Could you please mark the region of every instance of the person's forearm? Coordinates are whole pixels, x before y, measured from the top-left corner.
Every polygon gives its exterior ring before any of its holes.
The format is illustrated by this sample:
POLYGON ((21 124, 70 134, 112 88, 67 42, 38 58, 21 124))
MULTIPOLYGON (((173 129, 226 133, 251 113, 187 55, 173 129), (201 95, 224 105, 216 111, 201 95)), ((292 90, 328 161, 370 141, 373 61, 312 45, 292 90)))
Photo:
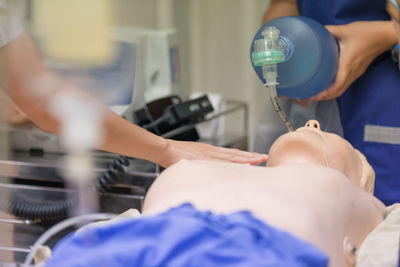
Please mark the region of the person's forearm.
MULTIPOLYGON (((101 142, 96 148, 106 151, 151 161, 157 163, 164 161, 163 154, 168 145, 167 140, 153 134, 127 121, 104 106, 102 106, 104 117, 100 120, 102 131, 101 142)), ((58 134, 62 131, 61 126, 61 122, 59 118, 51 114, 48 109, 44 108, 46 103, 41 103, 44 105, 38 105, 21 93, 18 99, 17 103, 23 106, 25 111, 30 115, 29 117, 35 125, 44 130, 51 133, 58 134)), ((93 101, 93 99, 88 99, 88 102, 93 101)), ((22 90, 15 90, 19 92, 22 90)))
MULTIPOLYGON (((104 116, 101 121, 102 135, 102 139, 100 144, 95 148, 102 150, 128 156, 148 160, 157 163, 162 162, 163 158, 163 151, 165 151, 168 145, 166 140, 151 133, 131 123, 109 110, 104 106, 104 116)), ((60 134, 61 130, 61 123, 59 118, 53 116, 44 108, 30 102, 31 100, 26 97, 22 94, 18 99, 17 103, 23 106, 25 111, 29 114, 29 117, 36 126, 48 132, 56 134, 60 134)))
MULTIPOLYGON (((157 163, 164 161, 163 154, 168 145, 167 140, 162 138, 147 131, 127 121, 104 106, 102 106, 104 117, 101 119, 102 137, 101 143, 96 148, 106 151, 151 161, 157 163)), ((32 122, 41 129, 51 133, 58 134, 62 131, 61 126, 61 122, 59 118, 51 114, 48 109, 49 104, 39 98, 37 99, 28 97, 22 89, 13 88, 12 93, 13 97, 18 105, 22 107, 24 111, 28 114, 32 122)), ((60 82, 59 88, 66 85, 60 82)), ((88 98, 88 102, 94 100, 88 98)))
POLYGON ((285 16, 297 16, 300 14, 299 13, 296 0, 272 0, 269 7, 265 13, 263 19, 263 23, 265 23, 269 21, 278 17, 285 16))
MULTIPOLYGON (((60 134, 61 130, 61 120, 49 110, 53 98, 58 94, 62 94, 67 97, 87 98, 88 102, 93 102, 94 99, 83 92, 72 87, 45 68, 42 63, 30 38, 25 33, 2 50, 0 55, 4 64, 8 65, 9 85, 12 97, 16 103, 29 117, 34 124, 45 131, 56 134, 60 134)), ((133 157, 137 157, 158 163, 163 160, 163 153, 166 149, 168 145, 167 140, 151 133, 125 120, 113 112, 103 105, 102 107, 104 116, 101 121, 103 130, 102 141, 97 148, 103 150, 133 157)))
POLYGON ((46 89, 36 83, 38 79, 45 77, 48 72, 44 66, 29 36, 25 32, 4 47, 0 48, 0 67, 2 70, 0 74, 1 88, 9 93, 14 101, 28 116, 31 121, 40 128, 48 132, 55 133, 59 133, 59 123, 57 119, 48 112, 46 98, 53 92, 45 92, 46 89))
POLYGON ((168 145, 168 141, 140 127, 129 122, 111 111, 107 110, 104 120, 104 133, 103 142, 98 149, 125 155, 136 158, 138 157, 159 164, 164 160, 164 153, 167 149, 168 145))

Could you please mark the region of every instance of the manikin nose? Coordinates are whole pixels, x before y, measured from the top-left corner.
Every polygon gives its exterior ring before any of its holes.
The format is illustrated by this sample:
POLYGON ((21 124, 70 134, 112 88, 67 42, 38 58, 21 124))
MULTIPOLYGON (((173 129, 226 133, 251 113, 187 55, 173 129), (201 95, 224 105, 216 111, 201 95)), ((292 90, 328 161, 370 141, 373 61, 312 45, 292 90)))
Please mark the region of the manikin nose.
POLYGON ((310 120, 305 124, 305 128, 306 127, 314 128, 320 130, 320 125, 318 121, 316 120, 310 120))

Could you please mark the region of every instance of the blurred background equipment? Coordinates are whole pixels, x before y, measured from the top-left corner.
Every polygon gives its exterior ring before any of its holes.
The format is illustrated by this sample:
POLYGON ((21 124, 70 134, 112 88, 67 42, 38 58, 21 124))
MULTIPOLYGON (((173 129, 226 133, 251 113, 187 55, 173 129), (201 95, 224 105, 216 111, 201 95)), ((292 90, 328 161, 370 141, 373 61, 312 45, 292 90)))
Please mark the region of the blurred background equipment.
MULTIPOLYGON (((97 23, 105 25, 99 32, 107 33, 106 43, 100 51, 88 51, 87 57, 77 50, 82 43, 101 39, 82 37, 81 42, 70 43, 65 48, 56 43, 61 36, 49 41, 42 27, 47 19, 38 17, 36 11, 39 6, 32 0, 20 0, 26 8, 26 25, 47 66, 73 86, 86 89, 89 93, 94 94, 116 112, 130 121, 135 121, 135 112, 156 101, 174 95, 180 99, 172 108, 163 109, 162 114, 170 112, 178 119, 172 128, 158 133, 171 138, 187 131, 198 132, 190 138, 215 145, 248 149, 249 143, 249 122, 257 121, 257 115, 249 116, 249 108, 254 112, 256 105, 247 106, 250 99, 259 100, 259 95, 242 89, 258 84, 245 55, 248 50, 248 32, 256 26, 266 4, 259 1, 254 6, 246 1, 235 3, 232 14, 212 15, 212 10, 225 10, 226 4, 222 5, 213 1, 191 1, 125 0, 103 1, 98 8, 88 10, 94 1, 85 2, 80 11, 67 10, 59 19, 74 16, 65 32, 74 35, 73 29, 89 29, 83 24, 91 12, 108 12, 103 9, 108 4, 116 5, 110 9, 114 14, 106 14, 107 19, 98 17, 97 23), (212 20, 221 21, 221 15, 229 16, 223 19, 229 21, 244 12, 252 23, 237 31, 240 35, 236 41, 236 35, 224 35, 226 29, 223 24, 215 24, 212 20), (215 45, 223 44, 218 40, 229 40, 234 49, 219 49, 220 56, 230 58, 231 64, 224 64, 227 73, 221 71, 220 60, 212 56, 215 45), (219 108, 210 114, 211 108, 208 104, 214 101, 219 108), (187 100, 191 92, 202 92, 191 100, 187 100), (206 100, 201 96, 215 93, 214 97, 206 100), (223 124, 213 122, 223 119, 223 124), (242 8, 251 6, 253 11, 242 8), (207 103, 203 108, 202 103, 207 103)), ((20 263, 30 251, 29 247, 42 232, 65 215, 61 214, 57 219, 48 221, 47 212, 61 203, 71 203, 80 190, 66 186, 65 173, 68 165, 65 156, 68 151, 63 145, 66 141, 43 132, 31 125, 11 126, 10 137, 13 154, 0 162, 1 176, 0 189, 2 198, 1 205, 4 210, 12 211, 19 216, 2 213, 0 219, 0 262, 20 263), (35 213, 39 210, 45 214, 45 219, 20 213, 21 206, 11 208, 9 204, 21 199, 33 205, 24 207, 35 213)), ((128 159, 130 165, 125 167, 118 155, 85 149, 84 156, 78 151, 76 159, 84 159, 89 164, 85 167, 90 181, 98 180, 97 189, 100 193, 99 208, 101 212, 120 213, 130 208, 140 208, 146 191, 160 171, 157 165, 144 161, 128 159)), ((41 11, 63 9, 64 3, 51 3, 41 11)), ((74 134, 80 135, 80 126, 72 126, 74 134)), ((45 83, 41 80, 34 89, 44 88, 45 83)), ((88 192, 89 185, 84 183, 82 192, 88 192)), ((52 245, 60 238, 62 234, 47 244, 52 245)), ((158 119, 153 116, 147 125, 158 119)), ((55 103, 52 108, 62 108, 55 103)), ((50 28, 51 35, 56 33, 50 28)), ((98 118, 90 123, 94 125, 98 118)), ((79 1, 73 1, 77 6, 79 1)))

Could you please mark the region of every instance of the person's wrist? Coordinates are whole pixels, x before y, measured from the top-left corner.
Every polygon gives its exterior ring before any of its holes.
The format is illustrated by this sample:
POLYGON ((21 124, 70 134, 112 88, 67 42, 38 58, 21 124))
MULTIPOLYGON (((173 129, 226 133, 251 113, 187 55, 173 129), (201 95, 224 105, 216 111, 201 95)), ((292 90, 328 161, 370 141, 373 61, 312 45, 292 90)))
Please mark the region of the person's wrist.
POLYGON ((377 31, 381 31, 383 34, 381 39, 382 49, 383 50, 382 52, 391 50, 396 44, 398 40, 396 32, 393 26, 391 21, 385 21, 381 23, 383 23, 384 27, 378 27, 377 31))
POLYGON ((171 140, 170 140, 157 136, 158 138, 157 143, 153 149, 151 155, 152 153, 150 160, 151 161, 161 166, 164 166, 167 161, 169 156, 168 156, 170 149, 171 144, 170 143, 171 140))
POLYGON ((391 50, 396 43, 397 36, 390 21, 374 21, 372 22, 357 22, 359 23, 366 24, 361 27, 368 27, 369 41, 369 45, 367 49, 364 54, 364 59, 371 62, 377 57, 383 53, 387 51, 391 51, 391 50))

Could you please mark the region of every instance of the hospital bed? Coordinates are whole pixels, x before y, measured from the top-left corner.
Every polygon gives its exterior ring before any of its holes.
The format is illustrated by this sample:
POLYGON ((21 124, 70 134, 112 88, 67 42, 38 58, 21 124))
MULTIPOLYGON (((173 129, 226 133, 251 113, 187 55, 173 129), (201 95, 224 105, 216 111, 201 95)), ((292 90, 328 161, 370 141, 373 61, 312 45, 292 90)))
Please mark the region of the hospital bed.
MULTIPOLYGON (((400 231, 400 203, 387 207, 385 220, 372 232, 367 236, 357 253, 356 267, 398 267, 400 263, 399 261, 400 231)), ((139 211, 131 209, 110 220, 106 221, 91 223, 79 229, 78 232, 88 230, 93 231, 101 230, 102 227, 110 226, 113 224, 118 224, 121 220, 138 218, 140 215, 139 211)), ((39 253, 47 250, 47 256, 50 256, 50 251, 47 247, 39 246, 32 251, 32 258, 35 252, 39 251, 39 253)), ((35 259, 38 264, 45 262, 46 257, 40 256, 36 256, 35 259)), ((104 247, 108 247, 106 243, 104 247)))

